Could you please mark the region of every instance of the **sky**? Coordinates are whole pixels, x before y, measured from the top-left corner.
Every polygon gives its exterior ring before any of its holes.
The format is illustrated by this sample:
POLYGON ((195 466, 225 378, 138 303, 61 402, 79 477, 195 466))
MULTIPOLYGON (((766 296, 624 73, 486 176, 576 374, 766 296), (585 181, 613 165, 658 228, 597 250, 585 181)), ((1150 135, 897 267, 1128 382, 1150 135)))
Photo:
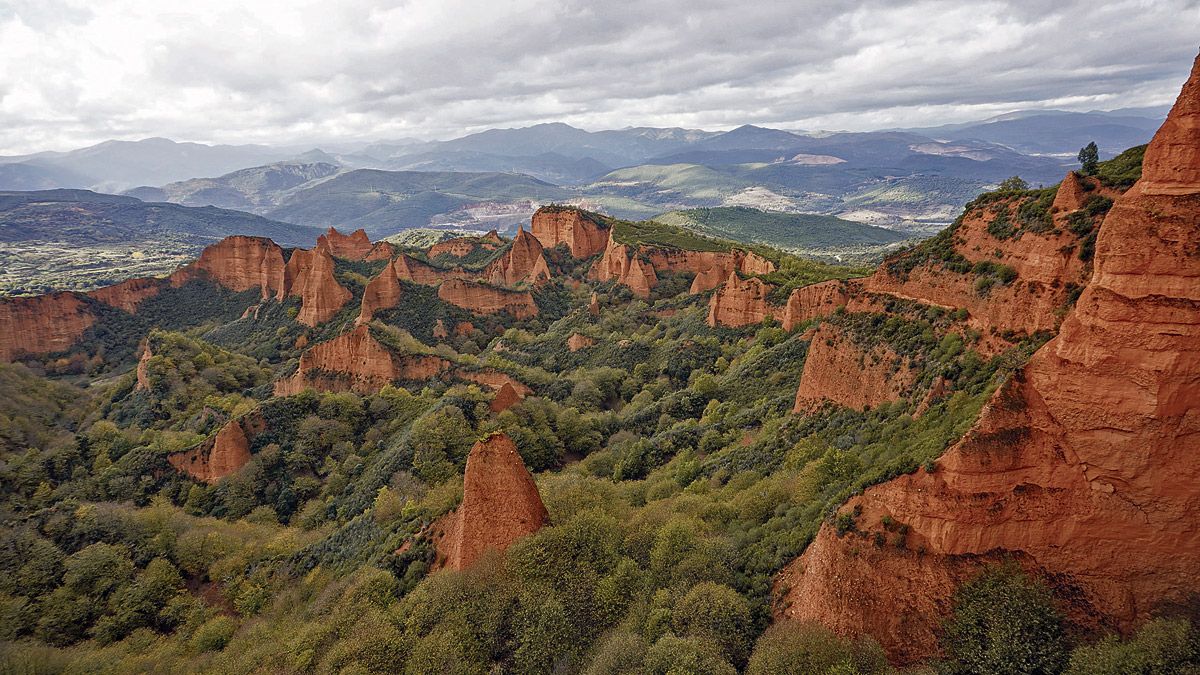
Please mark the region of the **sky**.
POLYGON ((198 142, 312 145, 336 141, 449 138, 488 128, 561 121, 591 130, 643 126, 725 129, 748 123, 789 129, 864 130, 960 122, 1031 107, 1085 110, 1166 104, 1175 98, 1200 45, 1200 0, 1005 1, 959 2, 904 0, 873 2, 622 0, 0 0, 0 154, 70 149, 113 138, 131 140, 155 136, 198 142))

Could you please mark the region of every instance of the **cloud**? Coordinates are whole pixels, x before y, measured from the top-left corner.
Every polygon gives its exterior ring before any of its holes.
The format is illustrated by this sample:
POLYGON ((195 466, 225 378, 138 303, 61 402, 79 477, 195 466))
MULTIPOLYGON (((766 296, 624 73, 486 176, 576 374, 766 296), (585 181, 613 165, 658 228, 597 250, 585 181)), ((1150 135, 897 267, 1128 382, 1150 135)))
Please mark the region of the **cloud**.
POLYGON ((812 129, 863 129, 963 121, 1020 108, 1057 107, 1085 110, 1171 102, 1200 45, 1200 0, 1080 2, 902 0, 848 3, 777 1, 650 0, 598 3, 585 0, 342 0, 208 0, 204 2, 169 0, 0 0, 0 153, 71 148, 109 138, 160 136, 207 142, 313 144, 339 139, 444 138, 487 127, 561 121, 593 129, 635 125, 723 128, 749 123, 812 129))

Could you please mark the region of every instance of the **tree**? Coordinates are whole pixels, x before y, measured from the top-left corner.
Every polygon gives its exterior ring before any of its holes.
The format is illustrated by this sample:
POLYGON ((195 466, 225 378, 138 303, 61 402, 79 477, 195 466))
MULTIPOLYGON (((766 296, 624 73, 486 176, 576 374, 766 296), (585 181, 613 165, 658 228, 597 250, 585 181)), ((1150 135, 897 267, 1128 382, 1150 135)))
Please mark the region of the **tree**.
POLYGON ((1022 192, 1029 189, 1029 184, 1023 179, 1018 176, 1012 176, 1001 182, 998 189, 1002 192, 1022 192))
POLYGON ((1096 175, 1098 168, 1099 158, 1097 145, 1093 141, 1079 151, 1077 158, 1081 164, 1082 172, 1085 175, 1096 175))

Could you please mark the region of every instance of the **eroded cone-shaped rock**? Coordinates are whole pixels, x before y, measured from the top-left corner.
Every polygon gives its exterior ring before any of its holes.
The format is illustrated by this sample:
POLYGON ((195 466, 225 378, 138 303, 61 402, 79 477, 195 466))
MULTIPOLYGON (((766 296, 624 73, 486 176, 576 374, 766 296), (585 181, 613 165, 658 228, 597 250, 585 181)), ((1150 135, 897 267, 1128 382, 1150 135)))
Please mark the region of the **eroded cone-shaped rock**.
POLYGON ((791 618, 822 623, 844 634, 869 634, 879 640, 894 661, 906 663, 936 654, 939 622, 949 611, 953 590, 985 561, 1010 556, 1035 573, 1044 574, 1066 599, 1071 618, 1086 626, 1114 627, 1127 633, 1159 608, 1192 603, 1200 580, 1200 466, 1195 458, 1200 442, 1200 256, 1200 182, 1200 143, 1192 126, 1200 109, 1196 70, 1148 152, 1145 179, 1119 198, 1099 230, 1093 277, 1059 332, 987 405, 973 429, 938 461, 935 473, 920 471, 869 489, 842 509, 862 509, 856 527, 868 534, 884 531, 883 517, 912 528, 904 549, 874 546, 854 535, 840 537, 827 525, 806 552, 780 575, 778 588, 789 588, 778 612, 791 618))
POLYGON ((148 341, 143 345, 143 350, 136 367, 136 383, 135 390, 150 390, 149 374, 148 370, 149 362, 153 355, 148 341))
POLYGON ((73 345, 96 320, 91 308, 74 293, 61 292, 33 297, 0 298, 0 361, 8 362, 23 354, 33 355, 66 350, 73 345))
POLYGON ((1086 194, 1082 186, 1081 178, 1075 171, 1069 171, 1058 187, 1051 209, 1058 213, 1066 213, 1082 208, 1086 194))
POLYGON ((366 285, 361 302, 360 314, 356 322, 360 324, 370 322, 377 311, 393 308, 399 305, 402 294, 402 288, 396 273, 395 261, 390 261, 379 274, 366 285))
POLYGON ((301 296, 301 308, 297 316, 297 321, 308 326, 315 326, 331 319, 352 298, 352 294, 338 283, 334 275, 334 261, 326 245, 320 245, 312 251, 298 250, 294 251, 285 268, 285 274, 290 294, 301 296))
POLYGON ((497 433, 475 444, 468 455, 464 478, 464 494, 462 503, 450 518, 444 536, 438 547, 443 556, 445 567, 460 570, 470 566, 488 550, 504 551, 518 540, 535 532, 545 524, 548 515, 536 486, 512 440, 504 433, 497 433))
POLYGON ((333 256, 350 260, 363 260, 373 251, 373 245, 363 229, 355 230, 351 235, 345 235, 331 226, 327 232, 319 237, 317 245, 318 248, 325 247, 333 256))
POLYGON ((531 222, 531 232, 545 248, 553 248, 559 244, 565 244, 575 258, 587 258, 602 252, 609 239, 609 230, 600 226, 590 217, 578 209, 555 207, 541 207, 534 215, 531 222))
POLYGON ((588 309, 589 314, 594 317, 599 317, 600 313, 600 305, 597 293, 593 292, 590 299, 588 309))
POLYGON ((523 229, 520 229, 509 250, 485 269, 484 276, 490 283, 510 286, 522 282, 536 283, 550 278, 550 272, 544 257, 542 244, 523 229))
POLYGON ((250 442, 245 425, 250 426, 253 432, 261 431, 262 419, 257 413, 252 413, 244 419, 234 419, 225 424, 215 435, 194 448, 169 455, 167 460, 177 470, 201 481, 212 483, 235 473, 251 461, 250 442))
POLYGON ((505 382, 496 393, 489 406, 491 412, 498 414, 519 403, 523 399, 517 391, 510 383, 505 382))
POLYGON ((766 317, 781 314, 768 301, 767 297, 770 291, 770 285, 757 278, 741 279, 735 271, 731 271, 719 291, 712 296, 709 303, 708 326, 718 326, 737 327, 761 323, 766 317))
POLYGON ((592 338, 580 333, 572 333, 567 341, 567 345, 570 352, 575 352, 593 345, 595 344, 595 340, 592 338))

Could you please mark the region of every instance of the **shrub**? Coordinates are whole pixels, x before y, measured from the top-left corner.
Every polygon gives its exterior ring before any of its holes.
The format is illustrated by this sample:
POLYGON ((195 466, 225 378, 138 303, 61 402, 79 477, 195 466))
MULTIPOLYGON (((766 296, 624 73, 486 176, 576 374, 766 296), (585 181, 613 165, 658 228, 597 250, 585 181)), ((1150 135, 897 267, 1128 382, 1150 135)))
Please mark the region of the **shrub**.
POLYGON ((1015 565, 1007 564, 988 568, 975 579, 964 584, 955 595, 953 613, 947 625, 944 638, 947 651, 954 658, 950 671, 959 674, 1026 673, 1052 673, 1061 671, 1066 662, 1067 653, 1063 636, 1062 615, 1055 606, 1050 590, 1041 582, 1029 578, 1015 565))
POLYGON ((237 629, 237 622, 231 617, 221 615, 213 618, 206 622, 198 628, 191 641, 192 648, 199 652, 218 651, 223 650, 233 636, 237 629))
POLYGON ((777 673, 792 675, 824 675, 828 673, 854 673, 862 675, 890 672, 882 647, 868 637, 853 641, 837 635, 822 626, 801 624, 791 621, 781 621, 769 627, 757 641, 746 671, 747 675, 773 675, 777 673))

